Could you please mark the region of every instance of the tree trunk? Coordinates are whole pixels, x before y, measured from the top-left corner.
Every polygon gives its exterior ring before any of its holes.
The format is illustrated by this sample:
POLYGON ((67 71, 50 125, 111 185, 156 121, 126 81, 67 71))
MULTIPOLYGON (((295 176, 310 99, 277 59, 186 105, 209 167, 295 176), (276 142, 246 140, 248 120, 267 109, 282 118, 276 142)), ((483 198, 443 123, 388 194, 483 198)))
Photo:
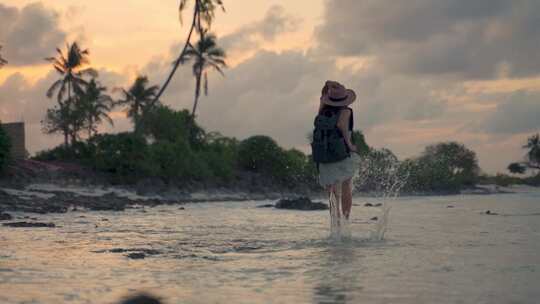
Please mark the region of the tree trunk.
POLYGON ((193 122, 195 120, 195 116, 198 103, 198 101, 200 94, 201 77, 202 71, 198 71, 196 78, 195 96, 194 103, 192 111, 192 118, 193 122))
POLYGON ((195 4, 195 6, 192 23, 183 49, 178 58, 175 62, 173 68, 171 72, 168 76, 165 82, 154 99, 154 103, 155 102, 160 98, 162 94, 168 86, 168 85, 180 64, 180 60, 184 55, 184 54, 187 49, 188 45, 190 45, 190 42, 193 31, 196 26, 197 15, 200 14, 199 9, 199 1, 197 0, 195 4))

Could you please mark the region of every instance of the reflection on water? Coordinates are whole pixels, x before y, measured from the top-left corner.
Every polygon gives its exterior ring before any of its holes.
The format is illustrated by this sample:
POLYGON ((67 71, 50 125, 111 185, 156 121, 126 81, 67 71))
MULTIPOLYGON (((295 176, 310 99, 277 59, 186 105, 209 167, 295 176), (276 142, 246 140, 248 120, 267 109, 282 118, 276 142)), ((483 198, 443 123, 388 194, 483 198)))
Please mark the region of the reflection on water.
POLYGON ((57 228, 16 228, 0 227, 0 303, 115 303, 128 294, 147 292, 162 297, 164 303, 523 303, 534 303, 540 296, 540 292, 533 283, 540 281, 540 206, 537 194, 400 198, 393 202, 391 219, 386 227, 388 231, 383 241, 375 241, 369 232, 377 229, 378 221, 369 220, 384 213, 384 208, 363 207, 365 202, 380 203, 381 199, 355 199, 350 222, 351 238, 337 240, 329 237, 329 212, 304 212, 255 208, 260 202, 235 202, 185 205, 185 211, 172 206, 128 210, 124 212, 76 212, 54 215, 30 215, 40 221, 56 223, 57 228), (487 209, 497 212, 498 216, 484 214, 487 209))
POLYGON ((350 242, 338 242, 330 245, 329 247, 321 252, 321 265, 316 273, 321 276, 316 279, 317 283, 314 288, 314 303, 337 303, 341 304, 348 303, 353 303, 352 296, 357 292, 361 291, 362 287, 357 283, 357 276, 360 270, 355 267, 362 262, 355 257, 354 243, 350 242))

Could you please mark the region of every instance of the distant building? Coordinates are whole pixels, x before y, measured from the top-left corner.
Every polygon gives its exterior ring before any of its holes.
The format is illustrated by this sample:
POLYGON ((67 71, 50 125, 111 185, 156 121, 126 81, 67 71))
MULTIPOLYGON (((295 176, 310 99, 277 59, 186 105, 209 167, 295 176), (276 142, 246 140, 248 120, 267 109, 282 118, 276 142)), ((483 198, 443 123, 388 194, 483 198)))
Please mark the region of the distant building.
POLYGON ((13 123, 2 123, 1 126, 5 130, 11 141, 11 154, 12 158, 17 159, 23 159, 27 158, 27 152, 25 144, 25 126, 24 122, 17 122, 13 123))

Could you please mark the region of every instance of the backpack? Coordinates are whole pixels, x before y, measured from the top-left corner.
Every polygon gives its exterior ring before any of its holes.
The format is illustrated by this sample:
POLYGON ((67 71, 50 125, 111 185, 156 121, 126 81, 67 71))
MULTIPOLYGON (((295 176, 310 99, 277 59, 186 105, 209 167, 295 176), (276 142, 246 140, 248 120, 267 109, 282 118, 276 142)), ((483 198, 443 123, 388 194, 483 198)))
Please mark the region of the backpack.
POLYGON ((312 148, 312 153, 313 161, 318 164, 321 163, 331 163, 340 161, 350 156, 350 152, 343 135, 341 131, 337 126, 340 111, 324 111, 315 117, 314 125, 315 127, 313 133, 311 146, 312 148))

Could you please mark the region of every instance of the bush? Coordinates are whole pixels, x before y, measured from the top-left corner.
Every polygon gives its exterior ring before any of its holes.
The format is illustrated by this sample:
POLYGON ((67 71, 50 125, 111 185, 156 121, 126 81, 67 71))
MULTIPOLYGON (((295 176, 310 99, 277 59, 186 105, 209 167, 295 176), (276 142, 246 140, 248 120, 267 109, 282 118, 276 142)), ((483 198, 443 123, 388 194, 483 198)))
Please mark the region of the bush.
POLYGON ((238 165, 238 154, 239 142, 234 138, 223 137, 221 134, 215 132, 207 134, 205 141, 204 148, 199 152, 214 176, 221 178, 226 181, 230 180, 234 175, 234 171, 238 165))
POLYGON ((420 157, 408 160, 406 165, 409 171, 409 177, 406 189, 410 191, 458 192, 461 188, 473 186, 477 183, 479 175, 479 170, 478 163, 475 152, 466 148, 463 144, 452 142, 428 146, 424 151, 420 157))
POLYGON ((149 153, 147 144, 143 138, 132 133, 120 133, 118 134, 113 134, 97 135, 91 138, 88 143, 91 157, 84 159, 84 162, 98 170, 110 173, 130 179, 135 179, 138 177, 151 173, 151 167, 149 163, 149 153))
POLYGON ((199 148, 203 145, 205 137, 205 131, 199 126, 195 122, 187 110, 176 111, 166 106, 162 105, 153 109, 145 114, 140 122, 143 133, 156 141, 164 141, 175 142, 179 140, 187 140, 192 148, 199 148))
POLYGON ((273 139, 267 136, 258 135, 247 138, 240 143, 238 149, 238 159, 240 167, 243 169, 261 173, 270 173, 278 171, 282 163, 282 156, 283 152, 282 150, 273 139))
POLYGON ((287 151, 278 146, 276 142, 271 138, 267 136, 258 135, 247 138, 240 143, 238 149, 238 160, 239 166, 243 169, 263 174, 269 176, 276 182, 293 187, 300 183, 313 182, 316 177, 315 169, 310 159, 300 151, 293 149, 287 151))
POLYGON ((11 143, 10 139, 0 124, 0 171, 3 171, 8 162, 10 158, 10 155, 11 143))
POLYGON ((168 142, 170 141, 161 141, 155 143, 150 146, 150 154, 151 170, 152 174, 169 180, 182 179, 204 179, 212 176, 212 173, 205 162, 195 153, 191 149, 188 143, 184 141, 168 142))

